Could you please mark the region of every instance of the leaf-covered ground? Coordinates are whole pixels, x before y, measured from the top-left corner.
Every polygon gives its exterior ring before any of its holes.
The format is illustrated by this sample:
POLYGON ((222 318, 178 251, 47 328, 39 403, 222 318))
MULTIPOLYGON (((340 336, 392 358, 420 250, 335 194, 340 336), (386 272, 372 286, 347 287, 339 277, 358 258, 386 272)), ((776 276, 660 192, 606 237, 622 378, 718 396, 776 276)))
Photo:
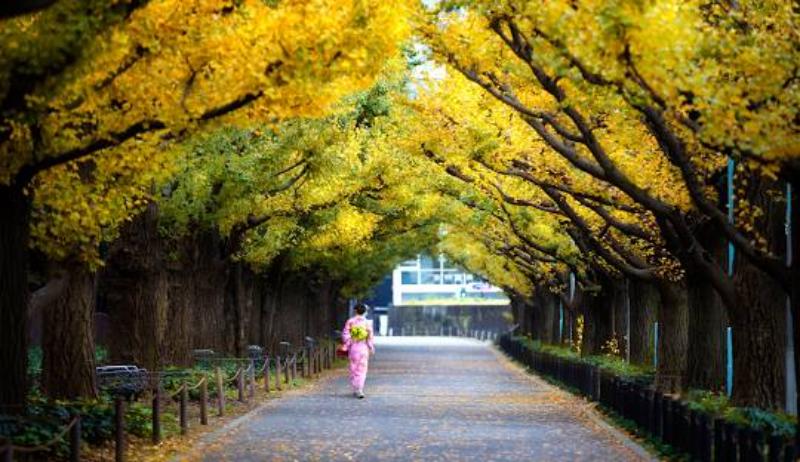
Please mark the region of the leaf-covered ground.
POLYGON ((365 400, 353 399, 343 371, 306 389, 267 403, 249 415, 208 436, 189 453, 176 459, 182 461, 295 461, 363 460, 476 461, 544 460, 553 461, 597 460, 601 461, 648 460, 648 454, 622 435, 601 422, 591 407, 584 402, 526 373, 500 356, 491 346, 473 340, 429 337, 379 339, 377 356, 371 361, 365 400))

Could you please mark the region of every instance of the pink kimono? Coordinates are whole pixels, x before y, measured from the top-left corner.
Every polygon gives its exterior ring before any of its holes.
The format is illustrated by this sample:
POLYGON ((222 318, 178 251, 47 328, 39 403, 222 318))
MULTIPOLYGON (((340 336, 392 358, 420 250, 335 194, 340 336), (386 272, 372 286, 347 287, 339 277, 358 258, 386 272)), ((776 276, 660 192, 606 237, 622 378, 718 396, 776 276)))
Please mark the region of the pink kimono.
POLYGON ((342 332, 342 341, 348 350, 349 364, 350 382, 354 392, 362 392, 366 378, 370 353, 374 353, 373 332, 371 323, 367 319, 362 316, 357 315, 349 319, 346 323, 342 332), (362 325, 367 329, 368 335, 367 340, 359 341, 351 338, 350 328, 356 325, 362 325))

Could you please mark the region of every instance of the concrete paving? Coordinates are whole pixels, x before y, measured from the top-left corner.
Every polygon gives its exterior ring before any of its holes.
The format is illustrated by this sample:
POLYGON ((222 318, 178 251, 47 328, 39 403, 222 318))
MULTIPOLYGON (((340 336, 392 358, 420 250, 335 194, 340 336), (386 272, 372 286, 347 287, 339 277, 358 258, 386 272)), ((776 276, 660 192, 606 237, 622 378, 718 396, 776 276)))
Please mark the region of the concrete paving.
POLYGON ((270 402, 207 437, 193 452, 180 460, 225 461, 522 461, 622 461, 651 460, 650 456, 621 433, 603 422, 589 404, 526 373, 503 357, 491 345, 471 339, 427 337, 391 337, 378 339, 376 356, 371 360, 364 400, 355 399, 349 389, 345 371, 338 371, 310 388, 270 402))

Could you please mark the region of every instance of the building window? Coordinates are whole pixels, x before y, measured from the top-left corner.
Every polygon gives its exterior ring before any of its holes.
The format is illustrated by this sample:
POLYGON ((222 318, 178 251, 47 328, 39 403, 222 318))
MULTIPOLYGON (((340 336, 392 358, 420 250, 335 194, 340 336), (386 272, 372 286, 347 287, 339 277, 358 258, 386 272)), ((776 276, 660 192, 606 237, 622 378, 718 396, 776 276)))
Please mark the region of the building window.
POLYGON ((418 284, 417 271, 403 271, 401 274, 401 283, 407 285, 414 285, 418 284))

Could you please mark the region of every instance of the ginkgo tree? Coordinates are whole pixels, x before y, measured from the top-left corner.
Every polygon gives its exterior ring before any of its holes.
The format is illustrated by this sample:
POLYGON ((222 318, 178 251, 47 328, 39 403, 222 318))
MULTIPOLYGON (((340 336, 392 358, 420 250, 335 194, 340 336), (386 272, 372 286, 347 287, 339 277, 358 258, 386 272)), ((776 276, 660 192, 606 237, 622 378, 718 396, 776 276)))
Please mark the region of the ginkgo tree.
MULTIPOLYGON (((544 287, 558 285, 550 282, 569 268, 581 278, 602 276, 606 286, 622 276, 661 284, 665 294, 681 293, 681 289, 673 284, 677 263, 668 253, 658 234, 640 225, 653 220, 631 201, 584 176, 562 160, 548 153, 549 148, 529 136, 524 122, 509 109, 472 86, 458 74, 439 85, 440 89, 427 93, 418 106, 424 126, 441 127, 446 133, 427 130, 420 141, 424 155, 443 167, 446 172, 463 182, 462 187, 475 188, 494 203, 497 225, 504 231, 486 240, 496 242, 509 257, 528 268, 528 273, 544 287)), ((673 377, 681 375, 687 341, 663 344, 661 367, 664 388, 675 387, 673 377)), ((686 311, 686 306, 676 299, 676 305, 663 312, 662 325, 668 332, 673 327, 677 335, 687 335, 685 322, 670 322, 667 315, 678 316, 686 311)))
MULTIPOLYGON (((252 1, 208 2, 160 1, 89 2, 64 0, 32 14, 3 19, 0 29, 0 182, 2 270, 0 274, 3 337, 5 342, 0 361, 6 373, 0 385, 0 405, 22 406, 26 392, 25 338, 28 301, 27 262, 33 200, 46 171, 72 162, 82 174, 81 182, 90 183, 98 167, 115 169, 157 167, 152 155, 219 122, 234 124, 254 118, 268 123, 287 117, 321 115, 342 95, 369 86, 386 58, 394 55, 408 31, 407 14, 411 5, 367 1, 271 2, 252 1), (96 156, 114 158, 106 163, 93 160, 96 156)), ((120 220, 100 213, 91 215, 111 227, 120 220)), ((62 225, 41 224, 40 232, 57 228, 62 225)), ((72 217, 72 211, 61 211, 51 216, 72 217)))
MULTIPOLYGON (((644 222, 661 237, 669 253, 681 262, 679 270, 712 286, 723 301, 734 329, 735 368, 734 398, 741 403, 777 407, 782 398, 781 342, 765 338, 755 326, 781 333, 782 303, 762 299, 757 295, 781 288, 790 293, 797 268, 787 268, 780 255, 780 204, 770 176, 794 179, 792 145, 797 139, 788 117, 775 114, 791 112, 797 93, 795 47, 782 41, 793 23, 794 14, 789 6, 766 6, 757 2, 744 2, 727 9, 718 5, 666 1, 647 4, 551 2, 541 8, 519 2, 454 2, 441 5, 420 29, 436 56, 514 112, 528 125, 531 133, 576 170, 627 197, 650 218, 644 222), (693 223, 708 223, 731 241, 742 255, 733 279, 711 250, 715 243, 703 242, 693 223), (739 163, 739 213, 734 221, 718 204, 722 202, 715 183, 729 156, 739 163), (775 58, 775 68, 731 58, 739 50, 752 57, 761 52, 775 58), (663 47, 655 37, 675 36, 674 47, 663 47), (778 134, 780 143, 763 141, 778 134)), ((525 161, 515 167, 529 170, 537 164, 525 161)))

